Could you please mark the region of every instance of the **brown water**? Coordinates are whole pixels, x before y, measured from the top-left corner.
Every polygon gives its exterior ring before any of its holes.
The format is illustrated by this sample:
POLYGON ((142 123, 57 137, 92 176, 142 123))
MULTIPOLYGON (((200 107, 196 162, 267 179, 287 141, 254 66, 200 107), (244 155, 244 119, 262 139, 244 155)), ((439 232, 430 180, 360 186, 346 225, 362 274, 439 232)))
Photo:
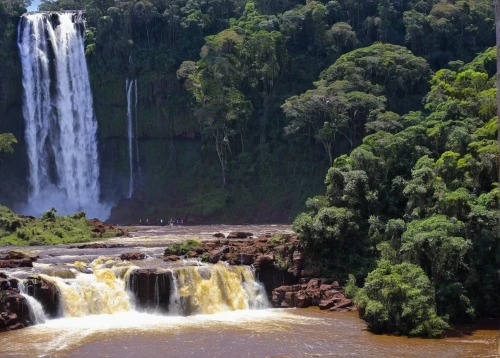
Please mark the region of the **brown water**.
MULTIPOLYGON (((353 313, 332 313, 314 309, 285 309, 243 310, 185 317, 153 315, 129 310, 118 310, 113 314, 88 315, 50 320, 43 324, 20 330, 0 334, 0 357, 207 357, 405 357, 498 357, 499 325, 495 322, 459 327, 453 336, 437 340, 375 335, 367 331, 364 322, 353 313)), ((156 265, 162 255, 164 247, 172 242, 195 236, 204 239, 210 239, 215 232, 245 231, 259 235, 265 233, 291 232, 289 226, 187 226, 183 227, 141 227, 129 238, 112 239, 105 242, 122 243, 127 247, 110 249, 71 249, 66 245, 37 248, 40 259, 33 269, 16 269, 18 276, 64 266, 75 261, 90 261, 102 255, 115 257, 124 252, 138 251, 145 252, 149 257, 141 265, 156 265)), ((85 284, 94 284, 90 276, 79 276, 85 284)), ((109 295, 109 300, 116 301, 118 296, 109 295)))
POLYGON ((275 310, 239 311, 219 314, 184 317, 157 316, 135 313, 68 318, 50 321, 46 324, 0 335, 1 357, 206 357, 379 357, 498 357, 498 326, 493 323, 462 327, 455 336, 437 340, 375 335, 365 330, 364 322, 351 313, 327 313, 312 309, 275 310))

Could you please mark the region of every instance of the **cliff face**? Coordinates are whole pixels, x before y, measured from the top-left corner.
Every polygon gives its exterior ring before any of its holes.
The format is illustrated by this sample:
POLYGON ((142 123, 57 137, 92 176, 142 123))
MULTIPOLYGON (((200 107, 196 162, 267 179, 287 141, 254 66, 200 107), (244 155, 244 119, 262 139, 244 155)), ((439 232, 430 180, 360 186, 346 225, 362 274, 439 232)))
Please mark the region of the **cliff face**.
MULTIPOLYGON (((302 209, 306 198, 320 191, 327 166, 322 160, 321 148, 314 145, 298 145, 283 138, 279 125, 259 140, 259 144, 247 147, 245 152, 232 152, 228 160, 228 184, 223 189, 220 172, 220 165, 210 135, 201 135, 192 98, 175 75, 176 65, 162 72, 156 70, 142 69, 130 72, 136 74, 138 91, 137 106, 137 136, 134 129, 134 157, 138 153, 138 159, 134 158, 134 195, 129 199, 124 199, 128 192, 130 175, 127 124, 127 99, 125 85, 127 74, 119 71, 107 71, 106 65, 102 65, 98 54, 88 59, 95 114, 98 122, 101 194, 103 200, 114 204, 110 221, 135 224, 140 218, 152 220, 169 217, 182 218, 190 222, 289 222, 302 209)), ((29 190, 28 175, 28 160, 24 136, 24 121, 22 111, 23 90, 20 63, 15 38, 12 33, 9 48, 3 52, 9 65, 0 69, 0 133, 9 132, 14 134, 18 141, 14 148, 15 152, 4 157, 0 167, 0 197, 1 203, 17 210, 26 199, 29 190)))

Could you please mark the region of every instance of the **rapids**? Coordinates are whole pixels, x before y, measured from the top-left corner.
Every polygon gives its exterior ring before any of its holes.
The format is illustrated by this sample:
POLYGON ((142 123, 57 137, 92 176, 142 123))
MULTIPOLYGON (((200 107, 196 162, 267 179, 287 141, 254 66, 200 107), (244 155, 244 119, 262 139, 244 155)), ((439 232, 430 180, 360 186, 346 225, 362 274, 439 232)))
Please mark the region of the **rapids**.
MULTIPOLYGON (((245 266, 209 265, 187 260, 167 267, 155 256, 162 255, 163 247, 176 239, 191 237, 210 238, 215 231, 249 231, 257 234, 289 231, 287 226, 201 226, 197 227, 140 227, 133 233, 134 237, 121 239, 125 247, 98 249, 72 249, 67 245, 42 248, 34 268, 6 269, 9 275, 21 278, 38 275, 56 286, 60 297, 58 318, 48 319, 39 302, 28 296, 31 318, 39 324, 24 329, 0 334, 1 357, 203 357, 329 357, 497 357, 498 325, 493 322, 460 327, 447 338, 435 340, 375 335, 367 331, 365 323, 354 314, 324 312, 317 309, 270 309, 266 293, 251 267, 245 266), (117 259, 122 253, 133 250, 146 253, 148 257, 143 261, 123 262, 117 259)), ((109 239, 105 243, 117 243, 119 239, 109 239)), ((25 294, 23 284, 18 287, 25 294)))

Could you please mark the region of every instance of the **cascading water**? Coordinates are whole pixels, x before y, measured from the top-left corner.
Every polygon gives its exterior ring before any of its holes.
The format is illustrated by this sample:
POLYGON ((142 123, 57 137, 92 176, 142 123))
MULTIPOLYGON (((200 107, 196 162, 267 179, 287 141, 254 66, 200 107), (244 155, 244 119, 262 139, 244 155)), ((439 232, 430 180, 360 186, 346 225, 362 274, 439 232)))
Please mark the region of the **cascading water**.
POLYGON ((24 283, 20 282, 18 284, 18 288, 21 294, 27 301, 29 309, 30 318, 34 324, 42 324, 46 322, 46 316, 45 312, 41 303, 33 297, 28 295, 25 291, 24 283))
MULTIPOLYGON (((137 125, 137 80, 132 80, 126 79, 127 108, 127 124, 128 138, 129 160, 129 182, 128 199, 132 196, 134 188, 134 166, 133 145, 134 133, 133 128, 134 116, 135 118, 135 125, 136 137, 138 132, 137 125)), ((139 155, 137 137, 136 140, 136 162, 139 163, 139 155)))
POLYGON ((68 214, 83 210, 93 217, 108 218, 110 209, 108 205, 100 203, 99 165, 97 149, 97 124, 93 110, 93 102, 85 56, 83 34, 85 24, 83 12, 53 12, 49 13, 29 13, 22 16, 18 32, 18 45, 20 50, 23 75, 24 98, 23 111, 26 126, 25 135, 29 160, 29 180, 31 188, 25 210, 26 214, 39 215, 51 207, 56 207, 60 213, 68 214))
POLYGON ((59 293, 60 313, 66 317, 79 317, 103 314, 114 314, 135 311, 144 311, 155 314, 167 314, 171 316, 183 316, 195 314, 212 314, 240 310, 269 308, 265 288, 256 280, 253 270, 246 266, 230 266, 222 264, 195 266, 186 266, 168 269, 142 269, 131 264, 109 261, 105 263, 99 259, 91 264, 92 274, 77 272, 75 279, 64 279, 59 277, 40 275, 42 279, 56 286, 59 293))

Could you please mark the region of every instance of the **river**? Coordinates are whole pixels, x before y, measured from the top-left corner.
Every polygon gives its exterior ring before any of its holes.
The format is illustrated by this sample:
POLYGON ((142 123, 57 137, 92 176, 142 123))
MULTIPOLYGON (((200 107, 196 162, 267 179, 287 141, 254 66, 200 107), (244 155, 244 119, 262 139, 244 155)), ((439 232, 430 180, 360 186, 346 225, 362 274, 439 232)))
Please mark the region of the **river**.
MULTIPOLYGON (((169 315, 151 314, 136 311, 132 309, 109 314, 88 314, 81 317, 67 317, 48 320, 43 324, 0 334, 1 357, 217 357, 411 357, 498 357, 499 322, 488 321, 467 326, 460 326, 443 339, 425 339, 371 334, 364 323, 355 313, 324 312, 316 308, 302 309, 247 309, 209 314, 199 314, 185 317, 169 315)), ((105 249, 75 249, 65 245, 38 249, 39 260, 33 269, 16 269, 17 277, 37 272, 47 272, 51 266, 59 266, 79 260, 91 260, 103 255, 116 256, 123 252, 138 251, 147 253, 149 257, 142 265, 157 266, 164 247, 169 243, 193 236, 208 240, 215 232, 244 231, 256 234, 286 232, 291 229, 286 226, 211 226, 187 227, 142 227, 133 232, 132 237, 106 240, 106 243, 122 243, 126 247, 105 249)))

